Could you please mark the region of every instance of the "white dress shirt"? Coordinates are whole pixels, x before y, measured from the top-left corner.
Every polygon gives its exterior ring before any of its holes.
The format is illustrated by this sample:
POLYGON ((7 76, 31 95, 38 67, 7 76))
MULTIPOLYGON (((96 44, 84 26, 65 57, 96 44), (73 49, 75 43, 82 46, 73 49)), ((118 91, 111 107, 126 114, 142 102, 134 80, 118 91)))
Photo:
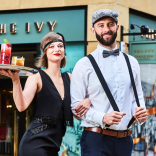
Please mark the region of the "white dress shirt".
MULTIPOLYGON (((71 79, 71 100, 72 104, 71 105, 72 109, 74 108, 82 101, 86 98, 89 98, 91 101, 91 106, 87 113, 82 117, 81 126, 86 127, 100 127, 104 128, 106 123, 103 123, 103 118, 106 113, 110 113, 114 111, 100 82, 96 74, 90 61, 86 56, 77 62, 74 68, 71 79)), ((126 61, 121 51, 117 57, 112 55, 106 58, 103 58, 102 51, 107 49, 99 45, 98 45, 97 49, 93 52, 91 54, 96 61, 102 73, 111 92, 115 100, 120 112, 125 112, 126 114, 118 125, 112 125, 108 128, 116 130, 126 130, 129 122, 132 117, 132 114, 135 114, 135 109, 137 106, 132 87, 129 73, 126 61)), ((141 106, 145 107, 140 77, 140 68, 138 63, 136 59, 132 56, 128 55, 132 69, 133 74, 140 103, 141 106)), ((75 111, 72 112, 75 114, 75 111)), ((116 47, 114 50, 118 48, 116 47)))

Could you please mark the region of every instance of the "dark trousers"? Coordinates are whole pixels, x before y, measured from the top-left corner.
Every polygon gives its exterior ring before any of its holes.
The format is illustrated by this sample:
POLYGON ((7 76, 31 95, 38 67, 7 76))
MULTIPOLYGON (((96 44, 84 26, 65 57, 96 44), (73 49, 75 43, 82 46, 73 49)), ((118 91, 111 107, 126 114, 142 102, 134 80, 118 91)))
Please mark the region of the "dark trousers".
POLYGON ((108 136, 103 134, 95 133, 97 132, 86 131, 84 130, 82 135, 80 145, 81 143, 81 156, 131 156, 133 145, 132 137, 130 136, 128 136, 124 138, 119 138, 108 136))

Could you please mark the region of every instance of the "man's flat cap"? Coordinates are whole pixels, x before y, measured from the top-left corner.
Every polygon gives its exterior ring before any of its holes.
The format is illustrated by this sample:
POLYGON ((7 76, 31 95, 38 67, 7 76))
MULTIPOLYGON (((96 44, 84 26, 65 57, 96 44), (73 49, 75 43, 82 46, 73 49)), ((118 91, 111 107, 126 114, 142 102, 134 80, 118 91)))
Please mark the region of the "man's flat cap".
POLYGON ((117 17, 120 15, 114 10, 104 9, 101 10, 99 10, 93 13, 92 18, 92 27, 96 22, 97 21, 101 18, 104 17, 109 17, 113 18, 117 23, 118 21, 117 17))

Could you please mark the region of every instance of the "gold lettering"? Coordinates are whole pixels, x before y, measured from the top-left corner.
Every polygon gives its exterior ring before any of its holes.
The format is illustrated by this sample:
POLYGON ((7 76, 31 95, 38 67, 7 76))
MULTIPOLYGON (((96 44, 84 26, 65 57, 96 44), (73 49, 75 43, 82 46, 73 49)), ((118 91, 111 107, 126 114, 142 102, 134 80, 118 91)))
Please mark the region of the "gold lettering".
POLYGON ((133 51, 136 53, 136 50, 133 51))
POLYGON ((39 27, 39 25, 38 22, 34 22, 36 30, 38 31, 36 32, 41 32, 42 28, 44 23, 42 21, 39 27))
POLYGON ((3 24, 0 24, 0 34, 5 33, 6 33, 6 25, 5 23, 3 27, 3 24))
POLYGON ((25 30, 28 34, 30 31, 30 23, 26 23, 25 28, 25 30))
POLYGON ((56 23, 56 21, 52 22, 54 23, 48 22, 47 23, 49 27, 49 30, 52 31, 53 31, 54 27, 56 23))
POLYGON ((147 52, 147 49, 145 49, 145 52, 147 52))
POLYGON ((150 49, 148 49, 148 52, 150 52, 150 49))
POLYGON ((147 55, 148 58, 149 56, 149 58, 154 56, 150 55, 147 55))
POLYGON ((137 50, 138 54, 140 51, 141 50, 137 50))
POLYGON ((16 23, 12 23, 11 25, 10 23, 10 33, 15 34, 17 31, 15 27, 16 25, 16 23))
POLYGON ((142 48, 141 50, 141 54, 143 52, 142 48))
POLYGON ((150 49, 152 50, 153 53, 154 51, 154 49, 150 49))

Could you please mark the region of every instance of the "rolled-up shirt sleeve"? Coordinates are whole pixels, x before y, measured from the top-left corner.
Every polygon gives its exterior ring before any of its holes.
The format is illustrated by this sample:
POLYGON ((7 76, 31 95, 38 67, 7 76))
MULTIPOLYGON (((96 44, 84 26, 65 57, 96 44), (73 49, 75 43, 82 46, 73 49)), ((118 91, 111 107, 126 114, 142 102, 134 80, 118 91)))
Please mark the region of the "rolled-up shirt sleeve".
MULTIPOLYGON (((146 108, 145 105, 145 103, 143 93, 141 84, 140 71, 140 67, 136 59, 135 61, 135 70, 136 76, 134 80, 135 82, 137 92, 140 105, 140 107, 142 107, 146 108)), ((134 94, 134 91, 133 94, 132 109, 131 108, 132 112, 133 116, 135 113, 135 108, 138 107, 136 101, 134 94)), ((141 124, 142 124, 145 122, 139 121, 137 121, 141 124)))
MULTIPOLYGON (((81 65, 81 60, 76 64, 71 77, 71 84, 70 88, 71 98, 71 106, 72 112, 76 115, 75 111, 73 109, 82 101, 86 98, 89 98, 87 97, 87 93, 88 79, 89 75, 81 65)), ((103 122, 103 118, 105 114, 105 113, 95 110, 92 104, 89 110, 87 112, 81 119, 84 120, 89 123, 95 126, 101 126, 102 128, 106 125, 103 122)))

